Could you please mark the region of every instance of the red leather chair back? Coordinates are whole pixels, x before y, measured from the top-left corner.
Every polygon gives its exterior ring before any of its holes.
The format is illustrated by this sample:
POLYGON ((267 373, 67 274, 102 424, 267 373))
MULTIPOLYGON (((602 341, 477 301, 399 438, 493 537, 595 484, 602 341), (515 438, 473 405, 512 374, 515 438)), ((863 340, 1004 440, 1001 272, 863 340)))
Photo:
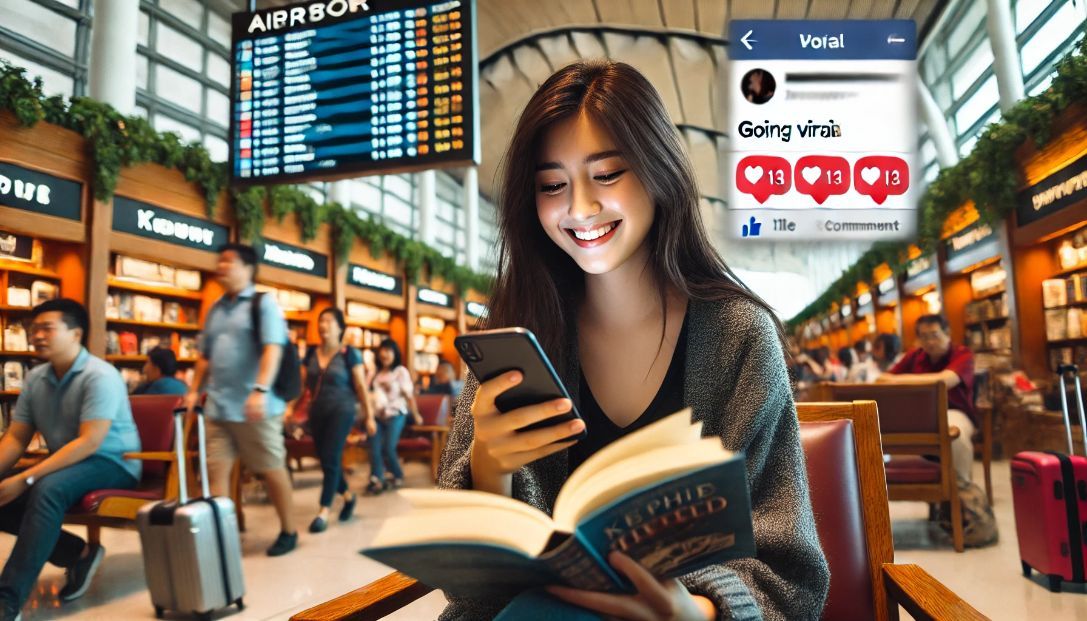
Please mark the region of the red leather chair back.
POLYGON ((877 403, 880 430, 882 434, 903 433, 938 433, 940 420, 946 420, 946 391, 941 384, 910 385, 906 384, 840 384, 832 383, 828 385, 829 391, 828 400, 838 402, 850 402, 858 400, 871 400, 877 403))
MULTIPOLYGON (((175 431, 172 412, 182 404, 182 397, 175 395, 134 395, 129 398, 134 421, 141 441, 142 452, 169 452, 174 450, 175 431)), ((165 478, 169 463, 154 460, 143 461, 143 480, 165 478)))
POLYGON ((423 425, 446 425, 448 421, 450 406, 450 397, 447 395, 420 395, 416 397, 419 412, 423 419, 423 425))
POLYGON ((873 588, 871 577, 853 428, 851 420, 835 420, 824 422, 800 422, 800 437, 806 460, 810 493, 819 537, 830 568, 831 580, 828 598, 821 618, 825 621, 847 621, 876 618, 873 588))

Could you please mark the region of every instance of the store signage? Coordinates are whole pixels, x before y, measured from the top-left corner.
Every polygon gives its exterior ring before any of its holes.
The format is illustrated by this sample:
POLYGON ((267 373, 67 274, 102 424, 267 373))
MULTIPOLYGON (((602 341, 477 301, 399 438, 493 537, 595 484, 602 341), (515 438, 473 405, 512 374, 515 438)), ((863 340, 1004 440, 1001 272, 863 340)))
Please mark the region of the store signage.
POLYGON ((369 11, 368 0, 330 0, 316 2, 301 6, 297 6, 287 9, 275 9, 254 14, 247 30, 250 35, 288 28, 303 27, 320 23, 327 17, 339 18, 349 13, 355 13, 359 11, 369 11))
POLYGON ((381 292, 397 295, 403 295, 403 282, 402 278, 382 272, 377 271, 355 264, 349 264, 347 280, 348 284, 381 292))
POLYGON ((878 289, 880 294, 887 294, 894 290, 895 286, 895 282, 893 278, 888 278, 878 284, 878 289))
POLYGON ((466 313, 471 316, 477 318, 487 318, 489 311, 486 305, 476 302, 470 302, 466 302, 465 309, 466 313))
POLYGON ((1020 193, 1017 208, 1017 221, 1019 226, 1033 222, 1087 198, 1087 154, 1074 162, 1020 193))
POLYGON ((989 259, 999 254, 998 236, 996 231, 988 224, 980 221, 944 241, 946 256, 944 268, 948 274, 956 274, 981 261, 989 259))
POLYGON ((328 257, 305 249, 280 242, 265 239, 262 244, 261 255, 261 261, 268 265, 287 269, 323 278, 328 278, 328 257))
POLYGON ((872 297, 871 293, 867 292, 858 296, 857 301, 857 306, 860 307, 868 306, 872 301, 872 297))
POLYGON ((115 196, 114 202, 112 227, 114 231, 132 234, 191 248, 213 252, 227 242, 229 232, 226 226, 123 197, 115 196))
POLYGON ((917 258, 909 262, 906 269, 907 279, 911 280, 920 276, 928 272, 934 268, 932 255, 925 255, 917 258))
POLYGON ((0 205, 76 221, 81 221, 82 184, 28 169, 5 162, 0 162, 0 205))
POLYGON ((990 225, 983 223, 979 223, 950 238, 945 242, 949 258, 962 253, 977 245, 985 242, 994 236, 994 231, 990 225))
POLYGON ((451 298, 448 294, 426 288, 420 288, 417 293, 417 300, 422 303, 449 308, 453 307, 451 298))
POLYGON ((21 261, 30 261, 33 257, 33 238, 22 236, 2 231, 0 231, 0 258, 20 260, 21 261))

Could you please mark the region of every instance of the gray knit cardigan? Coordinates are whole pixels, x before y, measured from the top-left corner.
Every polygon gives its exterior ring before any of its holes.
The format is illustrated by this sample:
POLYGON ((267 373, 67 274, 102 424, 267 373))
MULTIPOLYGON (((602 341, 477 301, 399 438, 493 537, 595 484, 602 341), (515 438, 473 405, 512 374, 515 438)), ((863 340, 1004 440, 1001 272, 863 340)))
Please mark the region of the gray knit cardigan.
MULTIPOLYGON (((719 619, 813 620, 820 618, 829 586, 829 569, 819 543, 809 496, 804 457, 799 439, 798 423, 783 354, 770 314, 748 300, 738 298, 720 302, 690 301, 688 313, 688 339, 685 366, 684 400, 693 410, 693 420, 703 421, 703 435, 718 435, 727 449, 746 452, 757 556, 712 566, 680 578, 691 593, 706 596, 716 604, 719 619)), ((438 486, 445 488, 471 489, 470 451, 474 425, 470 410, 479 383, 470 375, 455 410, 455 420, 442 458, 438 486)), ((559 490, 569 474, 567 450, 522 467, 513 474, 513 496, 550 515, 559 490)), ((482 601, 452 598, 440 620, 492 619, 508 602, 482 601)), ((567 366, 558 371, 573 399, 578 404, 579 369, 575 334, 570 336, 566 353, 567 366)))

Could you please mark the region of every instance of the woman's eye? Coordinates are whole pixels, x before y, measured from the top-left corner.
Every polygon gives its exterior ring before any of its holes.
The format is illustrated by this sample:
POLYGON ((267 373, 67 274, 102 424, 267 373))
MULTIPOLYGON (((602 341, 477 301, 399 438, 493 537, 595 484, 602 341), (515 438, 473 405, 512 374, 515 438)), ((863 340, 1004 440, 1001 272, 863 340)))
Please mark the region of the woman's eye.
POLYGON ((627 171, 625 170, 620 170, 613 172, 594 176, 594 179, 599 182, 606 184, 609 184, 615 181, 622 175, 627 171))
POLYGON ((566 185, 565 183, 556 183, 552 184, 541 184, 540 191, 545 194, 552 195, 558 194, 566 185))

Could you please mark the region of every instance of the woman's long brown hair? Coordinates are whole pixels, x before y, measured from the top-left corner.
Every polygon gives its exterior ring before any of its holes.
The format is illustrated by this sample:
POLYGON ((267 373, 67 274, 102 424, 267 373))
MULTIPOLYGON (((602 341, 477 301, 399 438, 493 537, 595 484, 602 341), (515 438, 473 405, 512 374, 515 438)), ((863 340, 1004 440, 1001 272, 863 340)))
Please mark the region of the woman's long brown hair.
MULTIPOLYGON (((577 264, 548 237, 538 219, 536 204, 536 162, 542 137, 552 125, 583 112, 608 132, 655 204, 655 217, 645 243, 649 244, 650 268, 659 286, 662 312, 665 308, 668 285, 694 300, 747 299, 771 312, 769 306, 740 282, 711 245, 701 217, 698 187, 690 161, 657 91, 639 71, 622 62, 586 61, 571 64, 552 75, 531 98, 521 116, 502 164, 498 214, 499 258, 495 285, 491 300, 488 327, 522 326, 535 333, 549 357, 561 366, 565 340, 584 293, 585 274, 577 264)), ((774 316, 779 338, 784 338, 784 329, 774 316)))

